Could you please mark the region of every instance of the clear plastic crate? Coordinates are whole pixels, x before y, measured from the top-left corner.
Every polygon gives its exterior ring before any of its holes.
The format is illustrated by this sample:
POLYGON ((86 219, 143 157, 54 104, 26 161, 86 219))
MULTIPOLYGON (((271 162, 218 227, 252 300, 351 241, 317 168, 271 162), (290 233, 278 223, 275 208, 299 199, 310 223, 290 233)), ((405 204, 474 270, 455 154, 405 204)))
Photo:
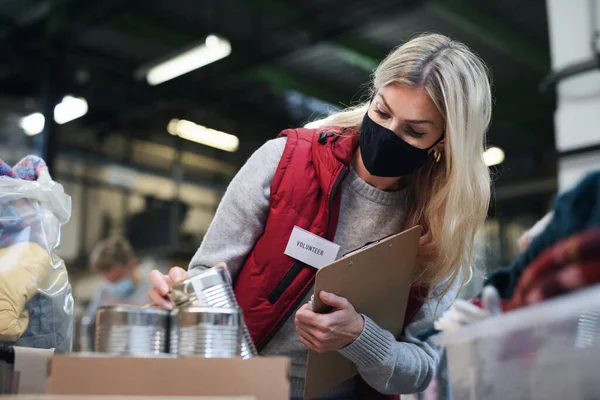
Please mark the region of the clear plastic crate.
POLYGON ((600 285, 537 305, 518 310, 485 320, 452 333, 440 335, 437 339, 438 343, 447 347, 448 365, 453 400, 507 399, 516 400, 525 399, 544 400, 555 399, 582 400, 600 399, 600 285))

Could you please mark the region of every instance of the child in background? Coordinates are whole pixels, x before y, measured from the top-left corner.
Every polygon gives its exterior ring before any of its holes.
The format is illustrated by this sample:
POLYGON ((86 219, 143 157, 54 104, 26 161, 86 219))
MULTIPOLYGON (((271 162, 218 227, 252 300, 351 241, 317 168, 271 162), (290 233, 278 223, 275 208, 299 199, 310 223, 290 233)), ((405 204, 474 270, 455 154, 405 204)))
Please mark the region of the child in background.
POLYGON ((148 291, 152 286, 147 278, 138 274, 137 268, 138 262, 130 243, 126 238, 119 236, 113 236, 98 243, 95 247, 90 258, 90 268, 103 276, 105 282, 95 293, 82 320, 82 324, 89 340, 88 345, 92 351, 95 326, 95 317, 97 309, 103 306, 126 305, 145 305, 149 302, 148 291))

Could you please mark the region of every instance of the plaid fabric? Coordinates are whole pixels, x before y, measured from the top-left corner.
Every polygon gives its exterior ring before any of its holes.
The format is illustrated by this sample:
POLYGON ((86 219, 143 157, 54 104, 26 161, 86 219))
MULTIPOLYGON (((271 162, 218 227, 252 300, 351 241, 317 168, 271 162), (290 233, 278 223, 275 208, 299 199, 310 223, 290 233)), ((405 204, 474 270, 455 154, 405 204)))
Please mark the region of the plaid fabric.
POLYGON ((526 269, 516 285, 514 296, 506 303, 506 311, 538 303, 553 297, 590 286, 600 281, 600 228, 595 228, 582 233, 570 236, 544 252, 526 269))
MULTIPOLYGON (((8 247, 17 243, 25 242, 29 241, 34 242, 44 248, 48 247, 46 242, 38 202, 27 199, 21 199, 16 201, 4 202, 0 201, 0 248, 8 247)), ((31 181, 37 180, 42 171, 47 171, 47 166, 41 158, 31 155, 23 159, 12 168, 5 163, 4 161, 0 160, 0 176, 31 181)))

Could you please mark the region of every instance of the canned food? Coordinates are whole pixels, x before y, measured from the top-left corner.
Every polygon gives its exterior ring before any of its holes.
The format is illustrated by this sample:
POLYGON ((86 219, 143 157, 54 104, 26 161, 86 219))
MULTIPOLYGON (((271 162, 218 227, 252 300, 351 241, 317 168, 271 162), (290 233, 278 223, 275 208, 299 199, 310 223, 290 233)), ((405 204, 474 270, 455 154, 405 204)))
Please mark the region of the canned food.
POLYGON ((227 308, 197 307, 183 307, 173 311, 171 317, 171 334, 170 341, 171 353, 181 356, 197 356, 207 358, 231 358, 240 357, 243 327, 241 311, 239 309, 227 308))
MULTIPOLYGON (((229 308, 238 309, 239 307, 234 294, 229 273, 225 267, 221 266, 216 266, 212 268, 205 269, 175 284, 170 295, 171 300, 174 302, 177 308, 184 307, 206 307, 229 308)), ((242 318, 242 334, 241 357, 245 359, 257 356, 258 353, 247 328, 242 318)))
POLYGON ((96 316, 95 347, 96 352, 118 355, 130 355, 134 356, 168 354, 168 337, 170 318, 170 312, 156 307, 114 306, 99 307, 96 316))

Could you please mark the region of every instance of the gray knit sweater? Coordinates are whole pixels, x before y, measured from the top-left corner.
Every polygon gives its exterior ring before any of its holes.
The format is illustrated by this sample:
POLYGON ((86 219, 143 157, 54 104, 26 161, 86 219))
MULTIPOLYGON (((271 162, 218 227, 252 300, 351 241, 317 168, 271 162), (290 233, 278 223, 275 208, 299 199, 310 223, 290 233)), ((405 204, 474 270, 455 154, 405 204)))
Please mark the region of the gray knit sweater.
MULTIPOLYGON (((286 138, 279 138, 267 142, 254 153, 231 182, 219 206, 203 242, 190 264, 190 268, 200 265, 213 265, 219 262, 226 262, 234 279, 263 231, 268 214, 269 206, 270 186, 286 143, 286 138)), ((399 394, 414 393, 425 389, 433 377, 439 357, 437 349, 430 343, 417 340, 413 335, 432 326, 437 302, 433 304, 425 304, 405 331, 402 341, 397 341, 390 332, 381 328, 365 315, 365 329, 355 342, 339 352, 356 364, 361 375, 371 386, 383 393, 399 394)), ((407 200, 403 191, 388 192, 377 189, 366 183, 352 169, 342 186, 340 215, 334 242, 341 246, 339 256, 372 241, 400 231, 405 214, 407 200)), ((288 320, 263 351, 261 355, 283 355, 291 358, 292 365, 290 375, 293 396, 302 396, 307 355, 307 349, 299 342, 293 319, 288 320)), ((352 396, 355 390, 354 380, 350 380, 322 397, 327 398, 352 396)), ((455 288, 443 298, 438 308, 438 315, 446 310, 456 295, 455 288)))

